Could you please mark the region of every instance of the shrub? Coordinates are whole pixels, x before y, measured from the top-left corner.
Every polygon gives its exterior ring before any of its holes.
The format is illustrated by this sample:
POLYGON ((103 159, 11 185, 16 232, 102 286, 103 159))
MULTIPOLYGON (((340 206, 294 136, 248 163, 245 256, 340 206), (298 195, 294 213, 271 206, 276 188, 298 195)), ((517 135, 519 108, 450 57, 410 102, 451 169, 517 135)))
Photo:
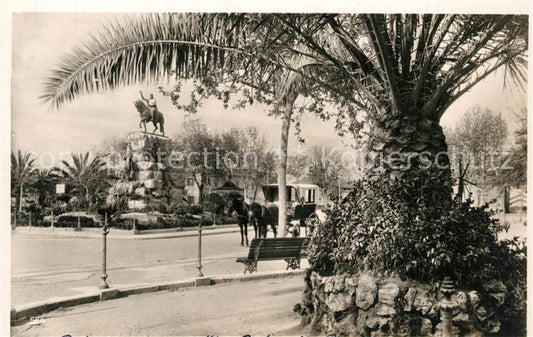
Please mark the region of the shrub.
MULTIPOLYGON (((78 225, 78 216, 72 215, 60 215, 57 220, 55 224, 56 227, 77 227, 78 225)), ((92 217, 79 216, 80 222, 80 226, 83 227, 98 227, 99 223, 95 222, 92 217)))
POLYGON ((189 210, 189 213, 193 215, 198 215, 202 213, 203 212, 203 208, 201 206, 197 205, 192 205, 189 210))
POLYGON ((309 251, 310 268, 324 276, 347 273, 353 274, 361 270, 370 270, 387 274, 395 274, 425 283, 439 281, 450 275, 460 287, 480 289, 485 282, 495 279, 503 282, 510 291, 504 310, 510 322, 521 319, 525 322, 526 256, 524 247, 516 240, 499 242, 496 234, 504 229, 488 210, 486 206, 474 207, 471 200, 440 202, 410 196, 431 195, 431 190, 437 191, 441 187, 433 185, 429 178, 423 183, 417 178, 401 181, 383 178, 379 179, 364 179, 356 183, 353 191, 346 199, 337 202, 326 211, 328 216, 326 221, 318 225, 312 236, 309 251), (421 194, 420 189, 426 189, 421 194))

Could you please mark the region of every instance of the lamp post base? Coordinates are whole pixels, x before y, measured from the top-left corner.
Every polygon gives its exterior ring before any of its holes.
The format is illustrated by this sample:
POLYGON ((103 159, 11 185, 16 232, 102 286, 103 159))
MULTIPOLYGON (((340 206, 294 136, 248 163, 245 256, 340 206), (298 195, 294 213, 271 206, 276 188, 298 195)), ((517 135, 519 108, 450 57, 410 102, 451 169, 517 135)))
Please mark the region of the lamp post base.
POLYGON ((108 276, 106 275, 105 275, 101 277, 102 279, 102 280, 99 287, 101 289, 108 289, 109 287, 109 286, 106 281, 106 280, 108 276))

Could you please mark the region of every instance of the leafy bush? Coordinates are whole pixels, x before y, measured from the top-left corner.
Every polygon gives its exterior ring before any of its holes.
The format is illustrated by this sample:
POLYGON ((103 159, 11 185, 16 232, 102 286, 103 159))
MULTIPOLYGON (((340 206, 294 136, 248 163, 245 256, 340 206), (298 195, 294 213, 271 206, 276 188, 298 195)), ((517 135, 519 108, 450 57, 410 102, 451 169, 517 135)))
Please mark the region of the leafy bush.
POLYGON ((225 208, 228 203, 228 201, 224 197, 220 195, 215 193, 210 193, 204 201, 202 205, 203 209, 208 211, 212 213, 223 214, 225 208))
MULTIPOLYGON (((56 227, 77 227, 78 225, 78 216, 72 215, 60 215, 57 220, 55 224, 56 227)), ((80 226, 83 227, 99 227, 99 223, 95 222, 92 217, 79 216, 80 222, 80 226)))
MULTIPOLYGON (((420 181, 411 181, 411 185, 404 180, 380 179, 376 180, 366 179, 358 182, 349 197, 335 204, 327 211, 328 220, 317 228, 311 242, 310 260, 313 268, 330 274, 335 273, 354 272, 361 269, 369 269, 382 272, 394 272, 419 281, 441 280, 446 276, 452 276, 458 283, 466 286, 478 285, 489 278, 499 277, 500 269, 498 264, 494 265, 494 254, 499 246, 496 234, 503 229, 498 220, 492 218, 486 207, 473 207, 471 201, 461 203, 450 200, 447 204, 439 203, 431 203, 421 198, 410 198, 420 181)), ((426 190, 438 189, 438 186, 422 186, 426 190)))
POLYGON ((193 215, 198 215, 202 213, 203 212, 203 208, 201 206, 197 205, 193 205, 189 208, 188 212, 193 215))
POLYGON ((328 216, 326 221, 318 225, 312 236, 309 251, 310 268, 324 276, 344 273, 353 274, 361 270, 371 270, 387 274, 392 273, 415 280, 426 282, 440 281, 450 275, 460 287, 480 289, 485 282, 495 279, 502 281, 510 292, 506 301, 505 315, 511 320, 525 320, 525 302, 526 276, 526 250, 516 240, 499 242, 496 234, 504 229, 488 210, 487 206, 474 207, 471 200, 463 202, 432 199, 431 193, 442 187, 422 176, 404 180, 388 179, 364 179, 356 183, 353 192, 345 199, 334 204, 326 212, 328 216))

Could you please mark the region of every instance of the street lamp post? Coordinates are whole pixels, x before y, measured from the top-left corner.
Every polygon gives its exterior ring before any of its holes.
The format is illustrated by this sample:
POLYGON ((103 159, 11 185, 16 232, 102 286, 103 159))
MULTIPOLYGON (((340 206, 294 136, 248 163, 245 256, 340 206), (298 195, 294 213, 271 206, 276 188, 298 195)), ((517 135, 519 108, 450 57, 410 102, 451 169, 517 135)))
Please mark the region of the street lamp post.
POLYGON ((201 222, 198 227, 198 263, 197 267, 198 271, 198 275, 199 277, 203 277, 202 271, 201 256, 201 249, 202 231, 202 227, 201 222))
POLYGON ((109 288, 109 286, 105 280, 109 277, 108 276, 106 272, 106 259, 107 247, 106 243, 107 239, 107 235, 109 231, 107 227, 107 212, 105 212, 104 217, 104 223, 102 235, 103 235, 103 250, 102 271, 102 281, 100 285, 100 289, 105 289, 109 288))

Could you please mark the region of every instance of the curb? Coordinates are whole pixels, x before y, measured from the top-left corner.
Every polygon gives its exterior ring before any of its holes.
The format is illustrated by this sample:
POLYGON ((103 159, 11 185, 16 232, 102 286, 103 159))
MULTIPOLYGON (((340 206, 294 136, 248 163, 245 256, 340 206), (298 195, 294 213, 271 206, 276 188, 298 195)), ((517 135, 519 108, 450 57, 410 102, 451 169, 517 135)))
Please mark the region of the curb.
POLYGON ((32 317, 41 315, 48 312, 61 308, 71 307, 100 301, 104 301, 133 295, 149 293, 161 291, 173 291, 184 288, 208 286, 219 284, 226 284, 236 282, 244 282, 293 276, 305 275, 306 269, 300 270, 285 271, 261 274, 254 274, 242 275, 236 274, 228 276, 219 276, 205 277, 176 281, 157 283, 148 285, 134 286, 129 286, 118 288, 112 288, 99 291, 95 291, 86 295, 57 298, 45 301, 30 303, 11 309, 11 326, 21 324, 32 317))
MULTIPOLYGON (((134 235, 157 234, 181 233, 189 231, 197 231, 198 227, 181 227, 162 229, 154 229, 142 230, 138 230, 138 233, 134 234, 134 235)), ((235 223, 233 224, 221 224, 214 227, 211 225, 207 226, 203 226, 202 229, 208 231, 208 230, 225 229, 235 227, 239 224, 235 223)))
MULTIPOLYGON (((151 240, 162 239, 177 238, 196 237, 198 236, 197 231, 190 231, 191 233, 180 234, 184 232, 180 232, 174 235, 169 235, 153 237, 143 237, 143 235, 154 235, 152 234, 137 234, 130 237, 110 237, 110 239, 118 239, 141 240, 151 240)), ((235 230, 230 230, 219 232, 202 231, 202 236, 216 235, 232 233, 238 233, 240 229, 233 229, 235 230)))
MULTIPOLYGON (((162 239, 181 238, 194 237, 198 236, 197 228, 193 230, 187 230, 174 232, 162 233, 141 233, 130 235, 109 235, 107 239, 114 240, 151 240, 162 239)), ((202 236, 215 235, 227 234, 232 233, 238 233, 240 229, 220 228, 215 229, 203 229, 202 236), (217 231, 217 229, 222 229, 222 231, 217 231)), ((82 232, 78 235, 63 235, 59 234, 58 237, 73 238, 86 238, 90 239, 99 238, 99 235, 86 235, 82 232)), ((92 233, 99 234, 97 232, 88 232, 92 233)), ((40 234, 39 232, 34 235, 40 234)))

